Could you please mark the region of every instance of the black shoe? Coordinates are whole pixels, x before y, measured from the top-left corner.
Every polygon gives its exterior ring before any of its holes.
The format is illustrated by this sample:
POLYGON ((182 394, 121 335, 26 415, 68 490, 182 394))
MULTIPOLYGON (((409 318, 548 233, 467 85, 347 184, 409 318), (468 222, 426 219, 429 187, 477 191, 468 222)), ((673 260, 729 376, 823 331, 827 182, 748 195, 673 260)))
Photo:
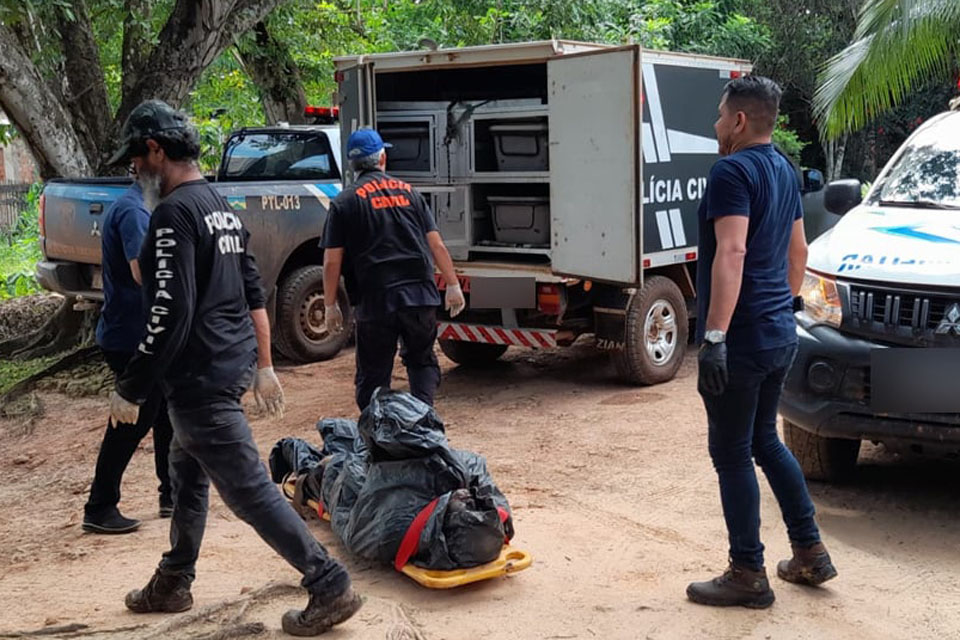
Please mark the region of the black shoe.
POLYGON ((692 583, 687 587, 687 597, 695 603, 713 606, 741 606, 760 609, 770 607, 776 599, 767 579, 765 569, 761 568, 758 572, 732 563, 724 574, 709 581, 692 583))
POLYGON ((174 509, 172 498, 166 497, 161 496, 159 503, 159 518, 168 518, 172 517, 174 509))
POLYGON ((363 601, 349 586, 345 592, 332 600, 316 594, 311 593, 305 610, 289 610, 282 618, 282 630, 288 634, 296 636, 314 636, 322 634, 353 616, 361 608, 363 601))
POLYGON ((136 613, 149 613, 158 612, 175 613, 185 611, 191 608, 193 603, 189 579, 182 576, 171 576, 163 575, 157 570, 144 588, 130 591, 125 598, 125 604, 127 608, 136 613))
POLYGON ((142 525, 140 520, 127 518, 121 515, 118 510, 114 509, 112 511, 100 516, 85 515, 82 525, 83 530, 91 533, 110 534, 122 534, 134 532, 142 525))

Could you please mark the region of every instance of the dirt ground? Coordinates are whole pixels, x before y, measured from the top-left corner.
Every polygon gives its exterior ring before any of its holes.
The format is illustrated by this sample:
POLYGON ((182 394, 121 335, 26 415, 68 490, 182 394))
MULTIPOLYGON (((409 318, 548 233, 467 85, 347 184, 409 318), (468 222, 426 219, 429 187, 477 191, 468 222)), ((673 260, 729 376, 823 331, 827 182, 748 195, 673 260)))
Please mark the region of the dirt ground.
MULTIPOLYGON (((357 587, 368 600, 357 617, 327 637, 394 640, 439 639, 826 638, 960 638, 960 495, 956 488, 960 464, 927 460, 903 460, 875 447, 865 447, 857 480, 846 486, 811 485, 825 538, 841 576, 819 591, 797 587, 772 578, 778 601, 767 611, 718 610, 690 604, 683 595, 686 584, 724 569, 726 544, 715 476, 707 454, 704 415, 694 385, 695 360, 689 357, 676 381, 654 388, 630 388, 617 383, 609 361, 586 344, 543 354, 512 350, 501 365, 482 371, 467 371, 443 359, 445 379, 436 405, 454 446, 483 452, 498 483, 512 503, 518 532, 514 543, 534 554, 534 566, 515 576, 446 592, 425 590, 393 570, 345 557, 357 587)), ((214 497, 194 591, 196 610, 177 616, 136 616, 123 609, 123 594, 147 581, 166 544, 169 522, 158 519, 150 440, 145 440, 126 474, 122 510, 146 522, 134 535, 107 537, 82 533, 81 514, 105 420, 106 403, 101 397, 79 400, 44 394, 45 417, 34 422, 0 421, 0 635, 77 624, 92 638, 213 638, 218 630, 262 632, 258 637, 278 638, 280 613, 304 600, 293 587, 299 576, 214 497)), ((319 442, 313 425, 319 417, 356 417, 352 399, 353 353, 348 351, 329 363, 280 369, 289 407, 281 423, 252 416, 251 423, 265 459, 275 440, 291 434, 319 442)), ((768 568, 789 551, 784 529, 769 488, 761 481, 768 568)), ((341 558, 346 554, 327 526, 314 520, 310 525, 316 536, 341 558)))

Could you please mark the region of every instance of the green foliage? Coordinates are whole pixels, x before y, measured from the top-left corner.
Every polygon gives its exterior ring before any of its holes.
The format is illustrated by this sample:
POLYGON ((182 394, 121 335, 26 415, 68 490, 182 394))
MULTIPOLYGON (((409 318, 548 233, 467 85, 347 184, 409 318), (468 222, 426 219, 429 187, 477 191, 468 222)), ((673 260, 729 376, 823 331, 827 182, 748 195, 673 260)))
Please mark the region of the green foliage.
POLYGON ((773 142, 788 156, 799 166, 801 163, 801 152, 810 143, 801 140, 797 132, 789 128, 789 117, 781 114, 778 118, 777 126, 773 133, 773 142))
POLYGON ((956 57, 960 52, 960 3, 955 0, 865 0, 859 15, 854 41, 845 49, 831 58, 823 71, 815 97, 814 112, 818 117, 823 134, 828 137, 836 137, 850 131, 855 131, 900 104, 931 79, 938 78, 946 79, 956 67, 956 57))
POLYGON ((0 234, 0 300, 27 295, 38 292, 40 288, 34 276, 35 265, 42 257, 39 245, 39 197, 42 191, 43 183, 35 183, 26 196, 27 207, 11 229, 0 234))

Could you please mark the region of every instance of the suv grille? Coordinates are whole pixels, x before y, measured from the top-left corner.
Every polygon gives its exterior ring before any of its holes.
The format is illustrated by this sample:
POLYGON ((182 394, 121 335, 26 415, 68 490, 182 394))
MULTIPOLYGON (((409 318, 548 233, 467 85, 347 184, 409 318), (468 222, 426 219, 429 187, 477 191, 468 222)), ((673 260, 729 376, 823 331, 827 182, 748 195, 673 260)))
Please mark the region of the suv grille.
POLYGON ((953 295, 927 292, 891 289, 850 284, 848 290, 848 313, 845 319, 845 329, 858 334, 891 342, 907 344, 914 346, 960 346, 960 292, 953 295))

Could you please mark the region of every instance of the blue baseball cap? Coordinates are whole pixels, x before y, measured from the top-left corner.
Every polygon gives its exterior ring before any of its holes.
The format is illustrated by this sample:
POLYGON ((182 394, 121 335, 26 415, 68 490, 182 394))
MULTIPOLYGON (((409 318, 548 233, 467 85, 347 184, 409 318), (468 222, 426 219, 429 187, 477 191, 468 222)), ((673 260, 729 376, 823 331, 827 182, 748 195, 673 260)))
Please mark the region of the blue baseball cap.
POLYGON ((352 133, 347 142, 347 154, 348 158, 359 158, 375 154, 381 150, 386 148, 390 148, 394 145, 384 142, 378 132, 372 129, 361 129, 352 133))

